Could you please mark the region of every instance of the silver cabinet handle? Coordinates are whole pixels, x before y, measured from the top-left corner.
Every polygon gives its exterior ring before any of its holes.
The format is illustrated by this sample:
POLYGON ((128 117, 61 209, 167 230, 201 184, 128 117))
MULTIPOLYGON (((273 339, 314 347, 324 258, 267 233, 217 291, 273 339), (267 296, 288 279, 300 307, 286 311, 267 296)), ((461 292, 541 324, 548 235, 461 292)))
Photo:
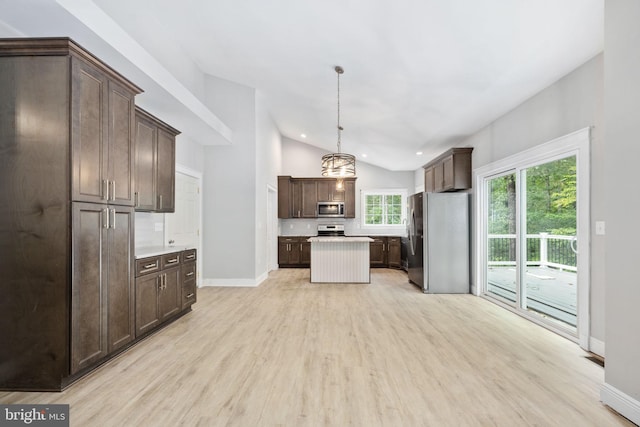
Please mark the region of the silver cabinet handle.
POLYGON ((139 205, 139 197, 138 192, 134 192, 134 207, 138 207, 139 205))
POLYGON ((195 254, 189 254, 191 255, 187 255, 186 258, 187 259, 193 259, 195 258, 195 254))
POLYGON ((177 258, 167 260, 167 263, 175 263, 179 261, 179 258, 175 257, 177 258))
POLYGON ((115 201, 116 199, 116 180, 112 181, 112 199, 110 200, 115 201))
POLYGON ((300 244, 300 251, 302 251, 302 246, 303 246, 301 242, 300 244))
POLYGON ((111 209, 111 228, 114 229, 116 228, 116 223, 115 225, 116 217, 116 211, 115 209, 111 209))
POLYGON ((188 277, 195 275, 194 274, 194 272, 190 272, 185 275, 188 277))
POLYGON ((104 200, 108 201, 109 199, 109 184, 108 180, 102 180, 102 200, 104 200))
POLYGON ((151 263, 153 264, 147 264, 143 267, 146 269, 155 268, 157 264, 155 263, 151 263))
POLYGON ((191 293, 187 295, 186 298, 188 299, 193 297, 194 295, 194 293, 191 293))
POLYGON ((162 209, 163 205, 163 196, 161 195, 158 196, 159 202, 159 207, 157 208, 162 209))
POLYGON ((103 228, 108 229, 109 227, 109 211, 108 209, 104 209, 102 210, 103 216, 103 228))

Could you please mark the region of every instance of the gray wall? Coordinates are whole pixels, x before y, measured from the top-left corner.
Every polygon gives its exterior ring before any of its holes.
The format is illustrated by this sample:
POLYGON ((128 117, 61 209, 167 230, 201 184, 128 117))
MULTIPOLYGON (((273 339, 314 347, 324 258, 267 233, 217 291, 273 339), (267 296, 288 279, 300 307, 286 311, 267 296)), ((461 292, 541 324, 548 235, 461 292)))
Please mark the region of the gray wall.
POLYGON ((251 282, 256 276, 254 257, 256 244, 256 175, 255 112, 255 90, 251 88, 213 77, 208 77, 205 84, 207 97, 206 103, 217 116, 233 130, 233 144, 224 146, 209 146, 204 148, 203 205, 203 278, 206 285, 208 279, 245 279, 251 282))
MULTIPOLYGON (((603 102, 603 55, 600 54, 555 83, 459 144, 459 146, 473 146, 473 167, 477 168, 580 129, 592 126, 591 161, 591 221, 602 220, 605 216, 605 197, 608 190, 605 186, 605 172, 602 161, 605 147, 603 135, 604 127, 603 102)), ((605 244, 603 236, 597 236, 591 232, 591 337, 601 343, 605 342, 605 308, 604 304, 605 286, 605 244)))
POLYGON ((640 209, 640 199, 633 189, 631 174, 637 171, 640 148, 638 133, 640 109, 640 4, 637 0, 605 0, 605 68, 606 144, 607 148, 604 165, 607 186, 606 203, 606 233, 605 254, 606 276, 606 358, 605 383, 636 400, 636 409, 634 422, 638 423, 640 419, 640 290, 637 267, 640 256, 640 229, 638 225, 638 213, 640 209))
MULTIPOLYGON (((349 235, 406 235, 406 228, 401 230, 384 228, 368 229, 361 228, 360 201, 360 191, 371 189, 406 189, 408 195, 414 194, 414 171, 391 171, 357 160, 356 165, 356 218, 342 220, 312 219, 308 220, 300 219, 279 220, 279 235, 315 235, 318 223, 341 222, 345 224, 345 233, 349 235)), ((313 146, 284 137, 282 141, 282 164, 281 175, 287 175, 295 177, 321 177, 321 157, 329 152, 313 146)))

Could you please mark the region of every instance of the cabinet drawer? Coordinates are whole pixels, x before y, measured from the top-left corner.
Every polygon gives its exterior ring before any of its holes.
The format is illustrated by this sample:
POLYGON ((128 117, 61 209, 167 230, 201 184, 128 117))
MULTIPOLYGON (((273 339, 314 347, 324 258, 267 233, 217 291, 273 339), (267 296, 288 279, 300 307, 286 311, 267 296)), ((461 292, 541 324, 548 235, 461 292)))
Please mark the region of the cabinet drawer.
POLYGON ((196 262, 185 262, 182 267, 183 280, 185 281, 193 279, 195 279, 196 266, 196 262))
POLYGON ((196 260, 196 249, 190 249, 183 251, 183 260, 184 262, 188 261, 192 261, 196 260))
POLYGON ((176 252, 174 253, 166 254, 161 257, 162 261, 161 262, 162 268, 169 268, 174 267, 180 265, 181 257, 182 253, 180 252, 176 252))
POLYGON ((197 298, 196 284, 195 280, 188 280, 183 283, 182 290, 182 309, 184 309, 196 302, 197 298))
POLYGON ((160 257, 151 257, 149 258, 145 258, 136 260, 135 275, 137 277, 159 271, 160 270, 161 262, 160 257))

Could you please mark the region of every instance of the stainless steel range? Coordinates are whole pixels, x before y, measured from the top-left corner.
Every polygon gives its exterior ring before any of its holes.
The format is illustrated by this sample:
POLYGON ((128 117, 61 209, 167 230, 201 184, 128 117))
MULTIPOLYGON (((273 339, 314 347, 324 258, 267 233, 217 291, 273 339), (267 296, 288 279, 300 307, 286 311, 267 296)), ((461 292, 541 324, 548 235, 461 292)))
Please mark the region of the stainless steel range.
POLYGON ((344 236, 344 225, 340 224, 319 224, 317 230, 318 236, 344 236))

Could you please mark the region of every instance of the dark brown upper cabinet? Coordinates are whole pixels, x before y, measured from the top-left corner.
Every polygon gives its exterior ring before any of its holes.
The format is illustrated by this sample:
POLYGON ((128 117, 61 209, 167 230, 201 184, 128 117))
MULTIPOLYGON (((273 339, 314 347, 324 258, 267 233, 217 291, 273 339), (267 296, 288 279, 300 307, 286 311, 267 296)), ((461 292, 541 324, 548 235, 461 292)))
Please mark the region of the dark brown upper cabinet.
POLYGON ((133 129, 134 123, 134 96, 139 92, 135 87, 113 78, 101 68, 83 58, 71 56, 71 137, 73 164, 73 200, 97 203, 105 203, 129 206, 134 206, 134 147, 133 129))
POLYGON ((425 192, 443 192, 464 190, 472 188, 472 152, 473 148, 469 147, 463 148, 453 148, 447 151, 432 161, 423 166, 424 170, 425 188, 425 192))
POLYGON ((135 206, 137 211, 175 212, 175 139, 180 132, 140 108, 136 107, 135 116, 135 206))
POLYGON ((278 218, 317 218, 317 202, 338 201, 345 203, 345 218, 355 218, 355 182, 356 178, 344 178, 344 191, 338 191, 336 186, 337 182, 337 178, 293 178, 289 176, 278 176, 278 218))

